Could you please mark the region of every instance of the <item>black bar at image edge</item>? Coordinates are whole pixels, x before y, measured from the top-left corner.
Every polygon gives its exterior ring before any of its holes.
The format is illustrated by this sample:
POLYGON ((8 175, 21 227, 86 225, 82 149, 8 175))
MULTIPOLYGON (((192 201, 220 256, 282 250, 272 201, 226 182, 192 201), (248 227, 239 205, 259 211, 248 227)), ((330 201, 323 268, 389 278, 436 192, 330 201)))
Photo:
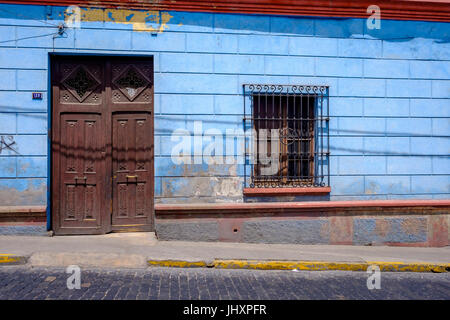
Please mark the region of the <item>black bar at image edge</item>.
MULTIPOLYGON (((150 319, 157 315, 163 319, 293 319, 300 319, 315 315, 324 317, 328 314, 353 316, 359 318, 369 314, 381 313, 390 316, 397 314, 401 316, 412 315, 426 307, 432 307, 434 312, 441 308, 445 313, 449 306, 449 301, 440 301, 360 300, 348 300, 344 301, 330 300, 298 300, 292 301, 270 300, 256 300, 196 301, 181 300, 175 301, 161 300, 139 301, 58 301, 54 300, 28 301, 8 301, 2 300, 0 304, 5 320, 8 313, 17 315, 18 308, 25 307, 30 307, 34 314, 45 314, 52 310, 70 310, 70 318, 85 316, 90 309, 97 309, 105 316, 110 314, 116 316, 123 314, 140 315, 150 319), (379 307, 383 308, 383 312, 380 311, 379 307), (48 309, 54 307, 59 309, 48 309)), ((60 316, 65 317, 63 312, 60 316)))

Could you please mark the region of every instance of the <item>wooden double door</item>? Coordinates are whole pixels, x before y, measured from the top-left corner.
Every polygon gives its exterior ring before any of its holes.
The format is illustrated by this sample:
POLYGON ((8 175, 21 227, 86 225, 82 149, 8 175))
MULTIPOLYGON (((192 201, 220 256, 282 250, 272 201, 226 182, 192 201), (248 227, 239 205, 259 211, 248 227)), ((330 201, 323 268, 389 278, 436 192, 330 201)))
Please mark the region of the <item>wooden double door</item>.
POLYGON ((52 228, 56 235, 71 234, 101 234, 113 231, 154 231, 154 188, 153 97, 154 93, 153 78, 153 58, 119 57, 56 56, 52 58, 51 70, 52 92, 52 165, 51 190, 52 228))

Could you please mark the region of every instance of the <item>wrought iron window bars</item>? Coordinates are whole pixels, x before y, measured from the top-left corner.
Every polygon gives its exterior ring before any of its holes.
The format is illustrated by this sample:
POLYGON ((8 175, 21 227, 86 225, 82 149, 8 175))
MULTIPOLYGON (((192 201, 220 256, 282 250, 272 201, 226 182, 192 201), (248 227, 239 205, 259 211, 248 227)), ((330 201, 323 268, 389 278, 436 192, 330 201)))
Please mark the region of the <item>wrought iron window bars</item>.
POLYGON ((245 187, 255 188, 280 187, 322 187, 330 185, 329 146, 329 86, 299 85, 278 85, 244 84, 244 130, 251 129, 252 135, 250 142, 246 143, 245 152, 246 165, 244 167, 245 187))

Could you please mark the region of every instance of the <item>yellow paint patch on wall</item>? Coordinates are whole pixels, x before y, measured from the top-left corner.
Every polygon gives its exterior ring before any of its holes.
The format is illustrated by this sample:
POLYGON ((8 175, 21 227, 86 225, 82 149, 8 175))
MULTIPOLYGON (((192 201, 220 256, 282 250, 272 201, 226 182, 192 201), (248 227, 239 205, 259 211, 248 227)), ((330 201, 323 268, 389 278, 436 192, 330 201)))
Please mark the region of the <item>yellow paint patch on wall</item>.
POLYGON ((146 11, 123 9, 110 9, 88 8, 80 8, 79 12, 71 10, 66 10, 65 15, 65 23, 76 21, 85 22, 109 22, 127 24, 132 25, 134 31, 153 32, 162 32, 166 29, 169 29, 167 23, 174 17, 167 12, 155 11, 146 11))

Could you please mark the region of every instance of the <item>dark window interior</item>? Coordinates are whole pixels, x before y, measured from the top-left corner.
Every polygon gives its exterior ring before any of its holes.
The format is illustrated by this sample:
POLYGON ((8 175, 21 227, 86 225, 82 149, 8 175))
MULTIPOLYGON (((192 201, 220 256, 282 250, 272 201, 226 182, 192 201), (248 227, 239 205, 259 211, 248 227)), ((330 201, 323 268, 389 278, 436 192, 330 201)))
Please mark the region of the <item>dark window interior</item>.
POLYGON ((253 126, 256 132, 258 142, 256 148, 256 160, 253 172, 254 181, 257 186, 259 182, 267 183, 268 181, 289 186, 291 184, 311 183, 314 177, 314 161, 315 113, 316 95, 303 95, 299 96, 286 94, 280 95, 273 95, 255 94, 253 97, 253 126), (269 175, 262 173, 262 165, 260 160, 263 156, 264 148, 260 149, 260 143, 265 140, 267 143, 267 152, 269 157, 271 153, 278 153, 278 171, 269 175), (270 133, 273 128, 278 131, 278 143, 273 141, 270 133), (263 129, 267 129, 267 134, 263 133, 263 129))

